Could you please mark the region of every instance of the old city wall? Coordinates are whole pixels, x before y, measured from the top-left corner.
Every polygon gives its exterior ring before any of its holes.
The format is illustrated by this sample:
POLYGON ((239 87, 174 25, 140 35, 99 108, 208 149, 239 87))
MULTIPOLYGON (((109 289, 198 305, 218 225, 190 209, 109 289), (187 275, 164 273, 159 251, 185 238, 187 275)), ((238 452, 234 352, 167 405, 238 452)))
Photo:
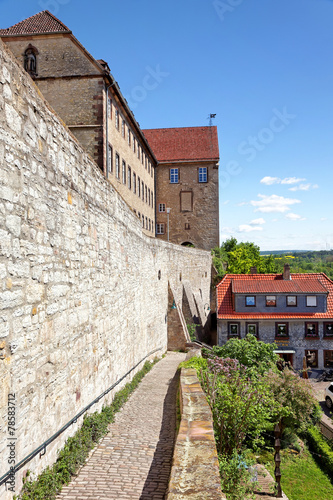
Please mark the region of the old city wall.
MULTIPOLYGON (((161 355, 167 348, 168 300, 171 288, 178 307, 182 304, 183 280, 190 284, 193 292, 209 303, 211 256, 208 252, 177 246, 142 235, 140 222, 44 100, 37 88, 0 41, 0 380, 0 477, 7 472, 8 395, 15 393, 16 414, 15 429, 16 434, 15 457, 16 464, 51 436, 87 405, 151 352, 161 355)), ((80 420, 47 447, 45 454, 28 463, 16 476, 16 492, 20 488, 23 472, 28 469, 39 472, 56 458, 56 452, 82 421, 80 420)), ((0 497, 6 500, 13 496, 0 485, 0 497)), ((112 397, 112 392, 91 409, 98 409, 112 397)))

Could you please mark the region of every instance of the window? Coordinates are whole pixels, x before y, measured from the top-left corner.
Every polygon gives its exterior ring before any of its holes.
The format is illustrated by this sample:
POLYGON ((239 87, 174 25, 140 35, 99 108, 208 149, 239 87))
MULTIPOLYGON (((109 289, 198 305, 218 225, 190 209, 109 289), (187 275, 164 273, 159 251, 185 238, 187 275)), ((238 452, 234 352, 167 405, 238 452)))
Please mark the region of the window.
POLYGON ((157 223, 156 226, 156 234, 163 234, 165 233, 164 228, 164 223, 157 223))
POLYGON ((258 323, 256 322, 247 322, 246 325, 246 334, 251 334, 257 337, 259 336, 259 331, 258 323))
POLYGON ((115 111, 115 126, 118 131, 119 129, 119 111, 117 108, 115 111))
POLYGON ((288 323, 276 323, 276 337, 280 338, 287 337, 289 336, 288 331, 288 323))
POLYGON ((120 177, 120 158, 118 154, 116 152, 115 159, 115 174, 117 179, 121 178, 120 177))
POLYGON ((316 307, 317 305, 317 297, 315 296, 307 296, 306 299, 306 306, 309 307, 316 307))
POLYGON ((142 216, 142 226, 144 229, 144 222, 145 218, 143 214, 142 216))
POLYGON ((144 163, 144 153, 142 147, 141 148, 141 161, 143 165, 144 163))
POLYGON ((333 337, 333 323, 324 323, 324 337, 333 337))
POLYGON ((142 199, 144 202, 144 183, 142 180, 141 185, 141 189, 142 199))
POLYGON ((137 156, 139 160, 140 158, 140 146, 138 143, 137 150, 137 156))
POLYGON ((248 307, 252 307, 256 306, 256 297, 254 296, 246 296, 245 299, 245 305, 248 307))
POLYGON ((128 129, 128 145, 131 146, 131 132, 129 128, 128 129))
POLYGON ((148 163, 148 173, 150 173, 151 165, 150 160, 148 163))
POLYGON ((147 169, 148 164, 147 157, 145 154, 145 168, 147 169))
POLYGON ((151 197, 150 194, 150 190, 148 187, 148 204, 150 207, 150 201, 151 197))
POLYGON ((134 136, 133 137, 133 150, 134 154, 136 150, 136 140, 134 136))
POLYGON ((137 185, 138 189, 138 196, 141 197, 141 184, 140 177, 138 177, 138 187, 137 185))
POLYGON ((153 169, 153 167, 151 164, 151 175, 152 179, 154 175, 153 169))
POLYGON ((276 305, 276 296, 266 296, 266 306, 269 307, 275 307, 276 305))
POLYGON ((305 354, 307 365, 307 367, 314 368, 318 368, 318 350, 307 350, 306 349, 305 354))
POLYGON ((149 219, 149 231, 151 231, 151 219, 149 219))
POLYGON ((109 173, 113 173, 113 150, 111 145, 109 143, 108 150, 108 171, 109 173))
POLYGON ((122 119, 122 136, 125 137, 125 121, 126 120, 122 119))
POLYGON ((131 168, 132 167, 128 166, 127 175, 128 188, 131 189, 131 184, 132 180, 131 173, 131 168))
POLYGON ((318 323, 314 323, 306 322, 305 325, 305 336, 308 337, 318 337, 318 323))
POLYGON ((145 220, 145 226, 147 230, 148 228, 148 219, 146 215, 145 220))
POLYGON ((207 167, 199 167, 198 172, 198 179, 199 183, 207 183, 207 167))
POLYGON ((296 307, 297 305, 297 297, 295 296, 287 296, 286 299, 286 305, 289 307, 296 307))
POLYGON ((237 322, 230 323, 232 322, 228 323, 228 337, 231 338, 235 338, 235 337, 239 338, 240 336, 240 324, 237 322))
POLYGON ((171 168, 170 171, 170 183, 178 183, 179 181, 179 169, 177 168, 171 168))
POLYGON ((190 228, 190 223, 185 223, 185 230, 189 230, 190 228))
POLYGON ((30 44, 29 44, 24 54, 24 69, 33 77, 37 76, 37 59, 38 51, 35 47, 30 44))
POLYGON ((147 204, 148 200, 148 194, 147 187, 145 184, 145 201, 147 204))
POLYGON ((333 350, 324 350, 324 367, 327 368, 333 368, 333 350))
POLYGON ((136 175, 133 171, 133 191, 135 195, 136 193, 136 175))
POLYGON ((126 164, 124 160, 122 162, 122 180, 123 184, 126 184, 126 164))

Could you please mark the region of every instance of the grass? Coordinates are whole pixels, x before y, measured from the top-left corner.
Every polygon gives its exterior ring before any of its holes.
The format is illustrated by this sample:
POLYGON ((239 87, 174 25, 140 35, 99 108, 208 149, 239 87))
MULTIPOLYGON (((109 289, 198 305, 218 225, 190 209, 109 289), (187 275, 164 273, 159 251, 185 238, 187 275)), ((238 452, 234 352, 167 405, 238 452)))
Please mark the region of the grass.
MULTIPOLYGON (((283 450, 280 452, 281 458, 281 485, 284 492, 290 500, 333 500, 333 485, 327 476, 320 468, 307 448, 305 446, 300 453, 296 453, 290 450, 283 450)), ((274 471, 273 452, 268 455, 267 453, 260 455, 260 462, 264 464, 274 478, 274 471)))

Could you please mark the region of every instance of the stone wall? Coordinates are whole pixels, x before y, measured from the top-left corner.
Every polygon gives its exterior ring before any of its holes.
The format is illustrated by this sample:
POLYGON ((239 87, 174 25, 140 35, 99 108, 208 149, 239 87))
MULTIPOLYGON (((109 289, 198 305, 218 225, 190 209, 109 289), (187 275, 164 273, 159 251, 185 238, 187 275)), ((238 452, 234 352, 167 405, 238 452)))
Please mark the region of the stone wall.
MULTIPOLYGON (((15 393, 16 414, 15 427, 15 462, 19 462, 51 436, 87 405, 153 350, 161 354, 167 349, 168 319, 168 288, 172 289, 177 306, 181 308, 184 280, 191 285, 193 295, 201 296, 203 304, 210 301, 211 256, 209 252, 181 247, 151 238, 143 234, 139 220, 44 100, 37 88, 0 41, 0 380, 0 477, 8 471, 8 395, 15 393)), ((55 460, 57 451, 82 422, 82 418, 46 448, 45 454, 28 463, 16 475, 15 492, 19 491, 23 474, 28 468, 37 473, 55 460)), ((91 409, 99 409, 113 397, 111 392, 91 409)), ((6 500, 12 498, 12 494, 0 485, 0 498, 6 500)))

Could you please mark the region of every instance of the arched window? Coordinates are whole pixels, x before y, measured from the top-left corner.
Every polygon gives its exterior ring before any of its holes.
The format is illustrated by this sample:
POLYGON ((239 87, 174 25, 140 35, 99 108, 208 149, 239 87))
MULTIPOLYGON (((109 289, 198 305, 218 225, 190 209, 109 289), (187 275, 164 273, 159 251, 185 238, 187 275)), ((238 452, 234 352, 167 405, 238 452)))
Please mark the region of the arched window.
POLYGON ((35 47, 30 44, 27 48, 24 53, 24 69, 33 77, 37 76, 37 59, 38 51, 35 47))

